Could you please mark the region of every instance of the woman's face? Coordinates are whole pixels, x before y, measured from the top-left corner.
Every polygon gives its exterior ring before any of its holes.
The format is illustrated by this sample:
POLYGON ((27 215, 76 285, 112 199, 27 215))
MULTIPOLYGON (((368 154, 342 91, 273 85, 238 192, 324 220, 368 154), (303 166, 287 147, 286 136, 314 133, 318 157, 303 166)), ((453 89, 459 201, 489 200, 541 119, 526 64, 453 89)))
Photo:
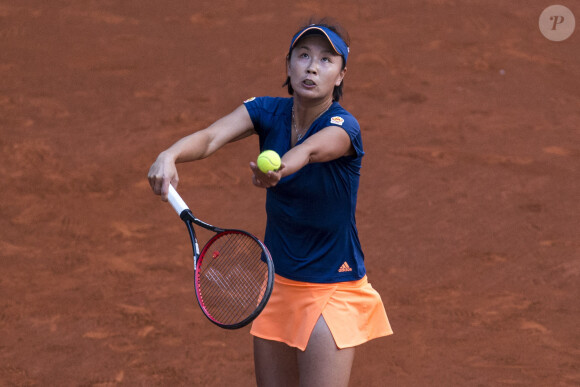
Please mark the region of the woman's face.
POLYGON ((332 94, 335 86, 339 86, 346 72, 346 68, 342 69, 343 58, 335 52, 326 38, 320 35, 310 35, 299 40, 292 51, 290 59, 287 64, 287 73, 291 80, 291 84, 294 91, 298 96, 306 98, 332 98, 332 94))

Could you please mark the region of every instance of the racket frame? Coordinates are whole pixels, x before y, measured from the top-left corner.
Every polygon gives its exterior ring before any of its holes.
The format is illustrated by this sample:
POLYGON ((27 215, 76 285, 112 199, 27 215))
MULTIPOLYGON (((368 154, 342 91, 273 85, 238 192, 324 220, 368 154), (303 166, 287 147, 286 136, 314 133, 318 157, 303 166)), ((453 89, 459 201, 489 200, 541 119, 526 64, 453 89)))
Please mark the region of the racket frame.
POLYGON ((202 250, 200 255, 201 259, 198 258, 195 273, 195 289, 197 301, 205 316, 213 323, 225 329, 238 329, 244 327, 252 321, 259 315, 266 305, 270 297, 274 282, 274 266, 267 247, 257 238, 253 235, 243 230, 233 229, 224 229, 212 237, 205 245, 202 250), (241 321, 234 324, 223 324, 213 318, 202 301, 203 298, 200 292, 200 287, 198 283, 200 280, 200 270, 207 251, 210 248, 214 241, 220 238, 226 234, 243 234, 253 239, 262 249, 262 250, 267 257, 266 262, 268 266, 268 276, 266 285, 263 296, 259 303, 250 315, 241 321))
POLYGON ((231 229, 225 229, 214 226, 195 217, 190 209, 177 192, 172 185, 169 185, 168 200, 181 219, 186 225, 192 246, 193 253, 195 284, 196 299, 205 316, 213 323, 225 329, 238 329, 248 324, 255 319, 264 308, 270 297, 274 282, 274 268, 270 253, 265 245, 257 238, 253 235, 243 230, 231 229), (258 305, 250 315, 240 322, 233 324, 223 324, 213 318, 201 300, 198 283, 199 279, 199 271, 205 252, 211 244, 225 233, 242 233, 252 238, 260 246, 267 257, 266 262, 268 266, 268 275, 267 282, 263 297, 258 305), (194 224, 216 233, 205 245, 202 251, 200 251, 196 235, 193 225, 194 224), (198 259, 202 257, 201 261, 198 259))

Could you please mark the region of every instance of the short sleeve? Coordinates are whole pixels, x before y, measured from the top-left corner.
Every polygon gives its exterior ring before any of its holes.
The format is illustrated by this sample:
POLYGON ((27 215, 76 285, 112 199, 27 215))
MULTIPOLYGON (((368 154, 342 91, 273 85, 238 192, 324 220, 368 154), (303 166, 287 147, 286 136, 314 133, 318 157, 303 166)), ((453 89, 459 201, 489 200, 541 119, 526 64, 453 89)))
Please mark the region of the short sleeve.
POLYGON ((261 137, 266 137, 271 132, 283 124, 285 117, 287 117, 290 111, 289 107, 291 102, 291 98, 284 98, 264 96, 262 97, 255 97, 247 99, 244 103, 247 109, 257 134, 261 137))
POLYGON ((262 114, 260 114, 263 109, 263 98, 252 97, 245 100, 244 104, 249 114, 253 124, 255 130, 259 135, 262 134, 264 125, 261 119, 262 114))
POLYGON ((328 117, 328 121, 325 123, 325 126, 335 126, 343 128, 349 136, 352 144, 355 150, 358 157, 362 157, 364 154, 361 132, 359 123, 354 116, 346 111, 335 113, 328 117))

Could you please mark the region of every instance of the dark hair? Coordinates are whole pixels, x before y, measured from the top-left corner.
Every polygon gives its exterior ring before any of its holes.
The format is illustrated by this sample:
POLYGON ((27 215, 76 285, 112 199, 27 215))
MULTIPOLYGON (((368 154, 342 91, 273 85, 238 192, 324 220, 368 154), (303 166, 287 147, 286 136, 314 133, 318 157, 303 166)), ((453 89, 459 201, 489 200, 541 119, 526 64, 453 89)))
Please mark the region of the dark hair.
MULTIPOLYGON (((350 46, 350 38, 347 31, 339 24, 335 21, 329 18, 324 18, 316 20, 311 18, 308 23, 300 28, 296 33, 309 26, 313 24, 323 26, 331 30, 339 35, 348 46, 350 46)), ((344 78, 340 85, 334 87, 333 94, 333 101, 339 101, 343 94, 344 78)), ((293 95, 294 91, 291 84, 289 75, 285 82, 282 86, 287 86, 288 92, 291 95, 293 95)), ((343 57, 341 71, 346 67, 346 63, 343 57)), ((290 59, 291 51, 287 56, 287 61, 291 60, 290 59)))

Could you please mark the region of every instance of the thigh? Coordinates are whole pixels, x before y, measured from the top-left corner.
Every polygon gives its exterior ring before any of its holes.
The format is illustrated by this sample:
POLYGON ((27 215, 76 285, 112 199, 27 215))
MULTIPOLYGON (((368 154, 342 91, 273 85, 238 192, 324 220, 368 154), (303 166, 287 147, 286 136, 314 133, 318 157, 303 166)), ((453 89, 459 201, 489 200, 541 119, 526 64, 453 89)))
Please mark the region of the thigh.
POLYGON ((326 386, 331 386, 335 387, 348 385, 355 351, 354 347, 350 348, 340 349, 336 346, 334 339, 323 317, 321 315, 316 324, 309 340, 307 348, 304 352, 298 351, 298 366, 300 378, 300 386, 303 387, 315 386, 319 387, 326 386))
POLYGON ((296 353, 300 351, 281 342, 262 339, 254 336, 254 361, 257 385, 258 387, 267 386, 294 387, 298 385, 298 370, 296 353))

